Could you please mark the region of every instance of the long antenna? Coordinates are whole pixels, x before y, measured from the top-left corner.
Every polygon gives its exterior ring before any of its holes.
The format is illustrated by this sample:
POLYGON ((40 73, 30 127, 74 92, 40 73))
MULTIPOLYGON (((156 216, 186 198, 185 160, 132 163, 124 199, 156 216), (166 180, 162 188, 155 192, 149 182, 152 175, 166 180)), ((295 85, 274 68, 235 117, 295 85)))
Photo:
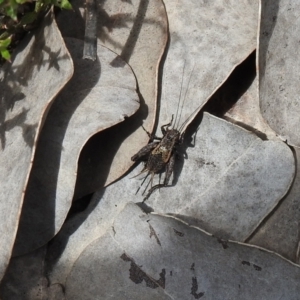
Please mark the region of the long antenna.
POLYGON ((206 104, 204 103, 202 104, 200 104, 188 117, 179 128, 178 130, 181 134, 183 132, 181 132, 184 127, 194 116, 198 109, 199 110, 206 104))
POLYGON ((181 96, 183 84, 184 77, 184 73, 186 64, 186 60, 185 59, 184 63, 182 75, 181 84, 180 92, 177 108, 175 118, 174 124, 174 128, 176 128, 176 125, 177 117, 180 105, 181 96))
POLYGON ((189 116, 183 123, 179 128, 178 130, 181 134, 181 132, 184 127, 191 119, 195 113, 199 108, 201 106, 198 106, 189 116))
MULTIPOLYGON (((189 90, 189 87, 192 76, 193 73, 195 68, 195 63, 192 70, 192 71, 189 77, 188 84, 186 89, 184 98, 181 106, 180 113, 178 121, 178 125, 177 123, 178 126, 181 118, 181 117, 183 109, 183 106, 185 102, 188 90, 189 90)), ((187 119, 186 121, 183 123, 186 123, 187 119)), ((180 128, 182 129, 182 125, 180 128)))

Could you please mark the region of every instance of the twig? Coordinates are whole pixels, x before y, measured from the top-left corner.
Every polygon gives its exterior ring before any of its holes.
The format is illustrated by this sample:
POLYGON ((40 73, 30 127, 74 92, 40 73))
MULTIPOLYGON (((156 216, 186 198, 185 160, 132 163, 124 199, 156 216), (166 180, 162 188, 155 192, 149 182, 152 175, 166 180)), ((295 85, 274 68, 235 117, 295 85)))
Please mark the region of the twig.
POLYGON ((96 60, 97 54, 97 38, 96 34, 97 26, 97 8, 95 0, 86 0, 86 19, 85 34, 84 41, 83 58, 86 59, 96 60))

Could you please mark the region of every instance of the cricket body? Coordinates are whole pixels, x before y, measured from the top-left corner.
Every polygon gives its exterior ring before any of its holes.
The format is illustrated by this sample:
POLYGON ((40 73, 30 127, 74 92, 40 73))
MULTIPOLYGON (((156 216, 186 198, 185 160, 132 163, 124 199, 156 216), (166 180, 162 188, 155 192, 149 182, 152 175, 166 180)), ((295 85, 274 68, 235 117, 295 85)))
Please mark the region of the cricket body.
MULTIPOLYGON (((173 114, 171 121, 167 124, 161 126, 161 131, 163 135, 161 138, 151 135, 143 128, 147 133, 150 138, 148 145, 144 146, 139 152, 132 156, 131 160, 137 162, 142 161, 146 161, 144 168, 137 176, 147 171, 148 173, 144 180, 151 174, 151 186, 143 201, 149 198, 152 193, 157 189, 168 186, 171 176, 173 172, 176 159, 176 151, 180 143, 182 143, 185 131, 184 129, 186 124, 191 118, 193 114, 189 117, 179 126, 182 110, 185 100, 194 68, 193 69, 189 78, 187 87, 184 98, 181 104, 180 114, 178 120, 177 119, 180 104, 183 81, 183 75, 182 77, 179 99, 174 123, 173 127, 173 114), (165 169, 165 175, 163 183, 160 183, 153 186, 152 185, 153 178, 155 174, 159 173, 165 169)), ((183 73, 184 76, 185 63, 184 62, 183 73)), ((147 186, 143 193, 144 194, 147 188, 147 186)))
POLYGON ((140 174, 144 172, 148 171, 148 175, 151 174, 151 184, 155 174, 165 169, 165 177, 163 183, 151 187, 143 201, 149 198, 153 191, 161 187, 167 186, 173 171, 176 158, 176 146, 182 142, 183 136, 181 135, 179 130, 170 127, 173 121, 173 115, 171 122, 165 125, 161 126, 163 137, 161 138, 155 136, 153 137, 148 133, 149 137, 150 135, 150 143, 144 147, 136 154, 132 157, 132 161, 140 161, 146 158, 146 163, 144 168, 140 174), (152 140, 159 140, 157 141, 151 141, 152 140))

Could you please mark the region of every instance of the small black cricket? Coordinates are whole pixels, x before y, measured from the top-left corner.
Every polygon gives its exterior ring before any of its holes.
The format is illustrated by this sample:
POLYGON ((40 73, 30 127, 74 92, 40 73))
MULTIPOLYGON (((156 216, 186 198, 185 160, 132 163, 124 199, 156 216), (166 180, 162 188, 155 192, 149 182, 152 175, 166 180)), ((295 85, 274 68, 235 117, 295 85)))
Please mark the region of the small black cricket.
POLYGON ((171 122, 165 125, 161 126, 163 137, 161 138, 155 136, 153 137, 147 132, 150 138, 150 143, 144 147, 137 153, 131 157, 132 161, 140 161, 146 158, 146 162, 144 168, 140 174, 148 170, 148 175, 151 174, 151 182, 152 182, 154 175, 159 172, 165 168, 165 176, 163 184, 158 184, 151 187, 143 201, 149 198, 153 191, 161 187, 167 186, 170 178, 173 171, 176 157, 176 146, 181 143, 183 137, 178 130, 174 129, 168 129, 172 125, 173 115, 171 122), (151 141, 152 140, 159 140, 157 141, 151 141))
MULTIPOLYGON (((149 143, 131 157, 131 160, 136 162, 145 161, 145 165, 143 169, 137 176, 144 172, 148 172, 145 179, 151 174, 151 187, 143 200, 143 202, 148 199, 153 192, 157 189, 168 186, 169 181, 174 169, 174 167, 176 160, 178 146, 182 143, 185 131, 184 127, 193 114, 176 130, 176 121, 178 113, 183 81, 183 75, 182 80, 178 105, 174 125, 171 129, 173 122, 173 114, 170 123, 161 126, 162 137, 153 136, 143 128, 150 138, 149 143), (160 183, 152 186, 152 183, 154 175, 164 170, 165 168, 165 175, 163 183, 160 183)), ((181 112, 182 110, 194 68, 192 69, 185 95, 181 107, 181 112)), ((183 73, 184 74, 185 63, 184 62, 183 73)), ((143 193, 144 194, 147 188, 147 186, 143 193)), ((181 113, 178 122, 180 121, 181 113)))

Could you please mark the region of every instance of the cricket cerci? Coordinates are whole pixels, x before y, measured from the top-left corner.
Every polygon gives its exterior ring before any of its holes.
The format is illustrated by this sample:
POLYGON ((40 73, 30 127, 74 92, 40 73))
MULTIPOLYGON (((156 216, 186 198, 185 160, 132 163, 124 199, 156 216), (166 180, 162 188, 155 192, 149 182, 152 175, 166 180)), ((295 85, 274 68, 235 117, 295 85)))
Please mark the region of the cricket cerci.
MULTIPOLYGON (((177 154, 176 152, 179 144, 182 143, 185 131, 184 130, 185 125, 189 121, 191 116, 185 120, 179 128, 180 119, 182 110, 185 100, 193 70, 192 71, 188 83, 184 98, 181 105, 180 104, 183 79, 184 75, 182 78, 179 99, 174 124, 173 121, 173 114, 171 120, 168 124, 161 126, 162 137, 159 137, 152 135, 144 129, 150 138, 149 143, 140 150, 134 155, 132 156, 131 160, 137 162, 144 161, 145 165, 142 171, 134 177, 135 177, 147 171, 147 173, 142 184, 151 173, 151 180, 150 178, 151 187, 143 200, 143 202, 148 199, 153 192, 157 189, 168 186, 175 165, 177 154), (165 176, 163 182, 152 186, 153 179, 154 175, 163 171, 165 169, 165 176), (180 108, 180 114, 178 118, 179 106, 180 108)), ((184 74, 185 63, 184 62, 183 73, 184 74)), ((148 186, 147 185, 143 193, 144 194, 148 186)))

